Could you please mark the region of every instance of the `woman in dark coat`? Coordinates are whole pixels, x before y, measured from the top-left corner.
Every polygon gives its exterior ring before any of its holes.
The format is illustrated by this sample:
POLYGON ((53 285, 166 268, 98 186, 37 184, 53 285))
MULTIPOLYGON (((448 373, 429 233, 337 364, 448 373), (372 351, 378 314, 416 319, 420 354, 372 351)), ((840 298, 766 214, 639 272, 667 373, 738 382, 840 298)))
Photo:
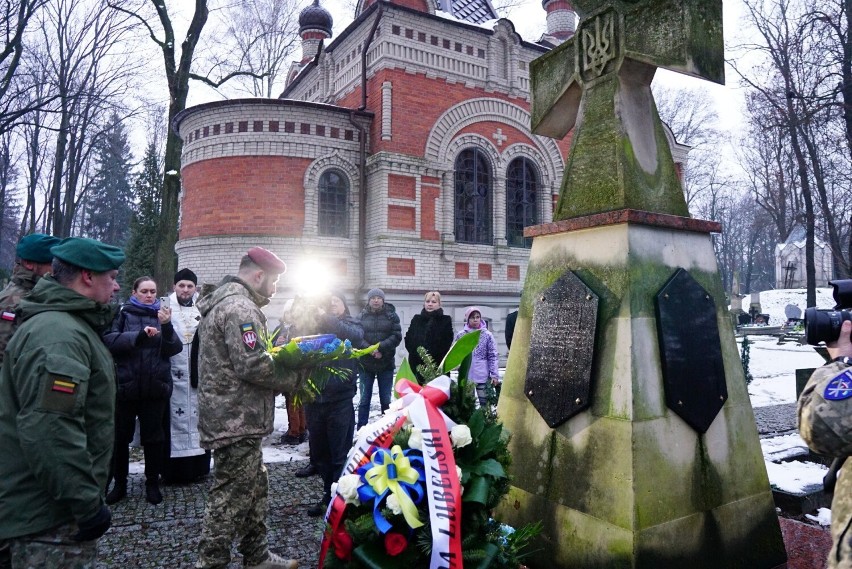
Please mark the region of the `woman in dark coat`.
POLYGON ((418 352, 418 347, 424 347, 437 365, 443 360, 452 344, 454 335, 451 316, 444 315, 441 305, 441 294, 437 291, 429 291, 424 298, 424 307, 420 314, 414 316, 406 333, 404 341, 408 356, 408 362, 415 374, 418 383, 423 384, 425 379, 417 368, 424 362, 418 352))
MULTIPOLYGON (((310 507, 307 514, 315 517, 323 515, 331 497, 331 486, 341 475, 354 436, 355 422, 353 399, 356 393, 359 361, 353 359, 334 362, 337 373, 331 374, 314 401, 305 405, 311 460, 323 479, 323 497, 321 502, 310 507)), ((354 348, 366 347, 363 337, 363 329, 359 321, 352 317, 343 292, 332 292, 327 306, 316 315, 308 334, 333 334, 342 340, 349 340, 354 348)), ((299 335, 305 334, 300 330, 299 335)))
POLYGON ((161 305, 157 297, 157 285, 151 277, 145 276, 135 280, 131 297, 121 308, 114 320, 110 331, 104 334, 104 342, 115 360, 118 385, 115 415, 115 444, 113 458, 114 486, 105 499, 110 505, 126 497, 129 462, 129 445, 133 438, 137 416, 140 424, 140 436, 144 452, 146 484, 146 499, 154 505, 163 501, 159 486, 159 477, 162 472, 166 452, 165 445, 164 419, 168 409, 172 388, 171 370, 169 358, 183 350, 182 342, 175 333, 171 321, 171 309, 161 305))

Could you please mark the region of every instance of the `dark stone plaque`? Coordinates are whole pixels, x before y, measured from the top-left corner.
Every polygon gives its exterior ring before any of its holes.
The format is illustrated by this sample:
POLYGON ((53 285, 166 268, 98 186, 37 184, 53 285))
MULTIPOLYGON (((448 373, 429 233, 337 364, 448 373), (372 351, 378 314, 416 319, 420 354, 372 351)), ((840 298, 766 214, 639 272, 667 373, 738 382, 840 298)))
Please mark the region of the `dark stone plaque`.
POLYGON ((555 428, 590 405, 591 377, 599 298, 574 273, 569 271, 536 297, 531 331, 529 354, 525 385, 525 394, 550 427, 555 428))
POLYGON ((663 377, 667 406, 699 433, 705 433, 728 398, 715 303, 709 293, 685 270, 680 268, 656 296, 657 325, 663 377))

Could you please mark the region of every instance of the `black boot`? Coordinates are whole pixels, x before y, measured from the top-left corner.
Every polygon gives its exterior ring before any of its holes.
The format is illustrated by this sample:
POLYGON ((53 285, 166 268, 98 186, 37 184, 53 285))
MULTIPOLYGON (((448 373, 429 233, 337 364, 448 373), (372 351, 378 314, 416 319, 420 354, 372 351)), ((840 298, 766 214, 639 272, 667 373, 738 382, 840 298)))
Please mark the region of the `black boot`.
POLYGON ((154 505, 160 504, 164 500, 157 481, 146 481, 146 500, 150 503, 154 505))
POLYGON ((112 489, 106 496, 106 505, 112 505, 124 499, 127 495, 127 483, 126 479, 122 481, 116 479, 112 489))
POLYGON ((323 496, 320 502, 317 503, 307 509, 307 514, 312 517, 316 517, 323 516, 326 512, 331 498, 329 492, 323 496))
POLYGON ((156 443, 154 444, 143 445, 145 463, 146 489, 146 498, 149 503, 156 505, 162 502, 163 498, 159 486, 159 480, 165 460, 163 443, 156 443))

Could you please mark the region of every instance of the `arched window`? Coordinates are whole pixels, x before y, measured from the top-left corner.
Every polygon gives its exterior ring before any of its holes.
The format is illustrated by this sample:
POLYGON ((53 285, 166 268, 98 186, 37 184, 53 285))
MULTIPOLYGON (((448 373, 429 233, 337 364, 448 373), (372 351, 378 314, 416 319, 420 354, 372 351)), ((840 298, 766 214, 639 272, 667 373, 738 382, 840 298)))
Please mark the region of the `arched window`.
POLYGON ((507 244, 512 247, 530 247, 532 239, 523 237, 524 227, 536 224, 538 220, 536 203, 539 183, 539 177, 537 169, 533 163, 527 158, 516 158, 509 165, 507 171, 507 232, 507 244))
POLYGON ((492 180, 490 164, 482 151, 472 148, 461 152, 455 161, 455 234, 457 242, 484 244, 492 244, 492 227, 491 220, 492 180))
POLYGON ((338 170, 328 170, 320 176, 318 191, 318 233, 325 236, 348 237, 349 233, 349 206, 348 202, 349 186, 347 178, 338 170))

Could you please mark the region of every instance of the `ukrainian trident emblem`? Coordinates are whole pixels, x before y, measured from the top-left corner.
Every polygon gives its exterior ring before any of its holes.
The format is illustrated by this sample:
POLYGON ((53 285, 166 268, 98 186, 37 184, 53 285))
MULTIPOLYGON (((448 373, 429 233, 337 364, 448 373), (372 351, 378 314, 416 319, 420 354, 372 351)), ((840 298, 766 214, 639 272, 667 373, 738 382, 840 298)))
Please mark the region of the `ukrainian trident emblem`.
POLYGON ((582 70, 585 74, 591 71, 593 79, 602 75, 607 64, 616 57, 615 29, 615 14, 612 10, 607 13, 601 14, 585 24, 582 30, 582 70))

